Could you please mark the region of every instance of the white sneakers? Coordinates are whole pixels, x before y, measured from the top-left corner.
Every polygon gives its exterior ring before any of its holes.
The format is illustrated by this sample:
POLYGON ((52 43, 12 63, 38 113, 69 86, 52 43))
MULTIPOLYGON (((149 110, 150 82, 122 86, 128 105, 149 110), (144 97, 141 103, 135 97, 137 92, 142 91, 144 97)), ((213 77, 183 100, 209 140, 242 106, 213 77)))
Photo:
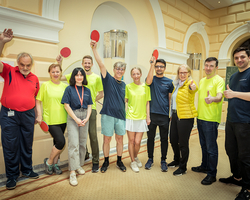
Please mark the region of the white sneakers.
POLYGON ((137 162, 135 161, 130 163, 132 164, 130 165, 132 170, 137 173, 139 172, 139 167, 138 169, 137 162))
POLYGON ((70 173, 70 178, 69 183, 73 186, 79 185, 78 184, 78 182, 76 177, 76 173, 70 173))
POLYGON ((81 167, 75 171, 77 172, 77 173, 81 175, 84 175, 85 174, 85 170, 81 167))
MULTIPOLYGON (((70 173, 70 179, 69 177, 70 180, 69 181, 72 186, 74 186, 78 185, 78 182, 76 177, 76 173, 74 172, 72 173, 70 173)), ((85 174, 85 170, 81 167, 75 171, 77 172, 77 173, 81 175, 85 174)))
POLYGON ((136 162, 138 167, 141 168, 142 166, 142 164, 138 157, 134 158, 136 162))

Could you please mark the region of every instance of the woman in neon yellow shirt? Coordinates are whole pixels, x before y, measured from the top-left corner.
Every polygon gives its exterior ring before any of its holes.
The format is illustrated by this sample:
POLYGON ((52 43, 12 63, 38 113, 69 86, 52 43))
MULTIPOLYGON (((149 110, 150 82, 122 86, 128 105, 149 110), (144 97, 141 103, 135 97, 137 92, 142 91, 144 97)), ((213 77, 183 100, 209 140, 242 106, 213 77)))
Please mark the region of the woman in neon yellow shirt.
POLYGON ((66 128, 67 117, 67 113, 65 109, 63 104, 61 104, 61 100, 65 90, 68 85, 60 81, 62 73, 62 67, 58 64, 53 64, 49 66, 48 72, 50 73, 51 80, 43 83, 40 89, 36 98, 38 108, 37 119, 39 125, 43 119, 48 124, 50 133, 53 138, 54 145, 50 154, 49 158, 44 158, 45 172, 50 175, 52 175, 54 171, 57 174, 61 174, 62 172, 60 168, 57 163, 58 163, 58 159, 63 148, 65 144, 64 132, 66 128), (41 113, 41 102, 43 109, 43 116, 41 113))
POLYGON ((138 167, 142 167, 142 163, 140 161, 137 156, 139 151, 140 147, 141 140, 144 132, 149 130, 147 125, 151 124, 150 123, 149 106, 149 102, 151 99, 150 93, 150 89, 145 83, 141 83, 140 79, 142 75, 140 68, 134 67, 131 71, 131 77, 133 78, 133 82, 127 85, 126 84, 125 99, 128 104, 128 107, 126 113, 126 128, 129 141, 128 144, 129 153, 132 161, 130 166, 134 172, 140 172, 138 167))

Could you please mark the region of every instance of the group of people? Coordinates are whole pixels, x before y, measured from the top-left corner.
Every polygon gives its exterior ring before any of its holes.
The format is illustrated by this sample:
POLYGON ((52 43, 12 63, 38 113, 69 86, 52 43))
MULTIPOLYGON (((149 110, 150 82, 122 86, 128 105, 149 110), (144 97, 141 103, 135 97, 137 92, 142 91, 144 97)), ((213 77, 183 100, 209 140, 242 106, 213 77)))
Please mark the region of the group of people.
MULTIPOLYGON (((231 183, 243 187, 235 199, 249 199, 250 191, 250 70, 250 55, 248 49, 240 47, 233 52, 234 61, 239 71, 232 75, 226 89, 223 78, 215 74, 218 67, 218 60, 214 57, 206 58, 204 68, 206 76, 200 80, 199 87, 191 77, 191 69, 185 64, 179 66, 174 81, 164 76, 166 62, 162 59, 156 59, 153 55, 150 60, 150 68, 144 84, 141 80, 142 73, 139 67, 132 68, 130 72, 133 82, 126 85, 122 80, 127 65, 122 62, 115 62, 113 70, 114 76, 109 74, 96 49, 97 42, 91 41, 90 45, 101 73, 101 78, 92 72, 93 61, 91 56, 84 56, 82 60, 82 67, 76 68, 68 75, 62 77, 62 58, 60 54, 56 59, 58 63, 50 65, 48 70, 51 79, 39 86, 39 80, 31 71, 33 59, 29 53, 20 53, 17 58, 18 66, 14 67, 0 61, 0 74, 5 80, 3 92, 1 99, 2 106, 0 114, 0 119, 2 142, 7 180, 6 189, 14 189, 21 170, 23 176, 31 178, 39 178, 38 174, 32 170, 32 151, 34 123, 47 122, 54 143, 49 157, 44 159, 45 170, 47 174, 62 174, 58 161, 61 152, 65 145, 64 133, 67 125, 68 137, 68 156, 70 176, 69 183, 74 186, 78 184, 76 174, 85 174, 83 167, 85 158, 87 137, 89 135, 92 152, 92 173, 99 172, 99 149, 96 126, 96 101, 104 97, 101 113, 101 132, 103 136, 103 145, 104 161, 101 167, 101 172, 106 172, 109 166, 110 141, 115 132, 117 156, 117 167, 125 173, 126 169, 122 161, 123 143, 123 137, 127 130, 128 140, 128 148, 131 160, 131 169, 136 173, 143 166, 138 157, 143 132, 147 132, 147 144, 148 160, 145 165, 145 169, 150 170, 154 163, 154 144, 157 126, 159 130, 161 147, 161 172, 167 172, 169 167, 178 167, 172 174, 176 176, 184 175, 187 171, 187 165, 189 154, 189 139, 194 123, 194 118, 197 117, 197 125, 202 153, 202 161, 200 166, 190 168, 192 171, 206 173, 207 175, 200 183, 204 185, 209 185, 216 181, 218 157, 218 148, 217 144, 218 128, 221 118, 223 97, 228 98, 228 115, 227 113, 225 148, 229 158, 232 176, 218 180, 224 183, 231 183), (168 136, 174 153, 173 161, 167 164, 168 136), (195 94, 198 90, 198 109, 196 110, 194 103, 195 94), (70 85, 64 84, 61 80, 67 80, 70 85), (125 112, 125 103, 128 107, 125 112), (170 124, 170 135, 168 133, 170 124)), ((1 54, 5 44, 13 39, 13 33, 11 29, 5 30, 0 36, 0 52, 1 54)))

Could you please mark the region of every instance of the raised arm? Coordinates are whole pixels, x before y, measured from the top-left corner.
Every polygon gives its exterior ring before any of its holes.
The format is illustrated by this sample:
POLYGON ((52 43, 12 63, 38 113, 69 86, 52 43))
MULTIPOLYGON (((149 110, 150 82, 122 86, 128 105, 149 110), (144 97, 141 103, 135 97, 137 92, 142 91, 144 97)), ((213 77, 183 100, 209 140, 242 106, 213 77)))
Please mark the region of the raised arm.
MULTIPOLYGON (((0 36, 0 56, 1 56, 3 48, 4 48, 5 43, 6 43, 12 40, 13 36, 13 34, 12 29, 5 29, 0 36)), ((0 74, 3 70, 3 65, 1 61, 0 64, 0 74)))
POLYGON ((98 64, 99 67, 103 78, 107 77, 106 76, 107 71, 106 68, 103 63, 98 53, 96 48, 97 44, 97 42, 92 40, 90 44, 91 48, 92 48, 95 59, 98 64))
POLYGON ((152 56, 150 60, 150 68, 146 79, 146 83, 147 85, 151 85, 153 80, 154 68, 156 60, 154 56, 152 56))
POLYGON ((223 95, 222 93, 218 92, 216 96, 214 97, 211 96, 208 90, 207 92, 207 97, 205 98, 205 102, 208 104, 212 104, 210 103, 215 102, 216 103, 221 102, 223 95))

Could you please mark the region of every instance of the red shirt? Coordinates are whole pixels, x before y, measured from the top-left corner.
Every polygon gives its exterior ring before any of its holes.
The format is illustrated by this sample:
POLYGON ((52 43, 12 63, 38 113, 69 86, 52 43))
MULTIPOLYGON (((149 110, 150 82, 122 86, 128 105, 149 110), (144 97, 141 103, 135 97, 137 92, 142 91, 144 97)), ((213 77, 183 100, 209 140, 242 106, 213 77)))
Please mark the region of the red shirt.
POLYGON ((1 100, 2 105, 7 108, 9 108, 12 110, 21 111, 21 112, 29 110, 35 107, 35 97, 36 97, 39 90, 39 81, 37 77, 37 76, 30 72, 27 76, 28 77, 24 77, 20 72, 18 66, 14 67, 8 64, 4 63, 3 64, 3 70, 0 74, 4 79, 4 86, 2 95, 1 100))

